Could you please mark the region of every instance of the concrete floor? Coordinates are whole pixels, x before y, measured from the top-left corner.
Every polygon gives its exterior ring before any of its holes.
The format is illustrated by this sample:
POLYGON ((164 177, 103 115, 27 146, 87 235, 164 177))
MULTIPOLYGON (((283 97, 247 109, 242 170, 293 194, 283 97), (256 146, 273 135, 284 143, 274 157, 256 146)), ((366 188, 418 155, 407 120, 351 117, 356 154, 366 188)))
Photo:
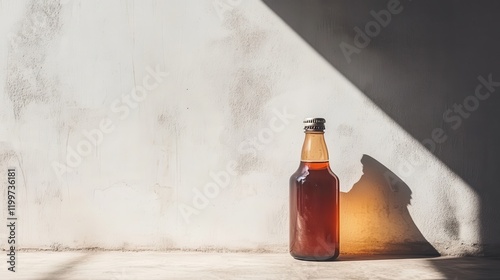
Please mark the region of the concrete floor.
POLYGON ((226 253, 169 252, 18 252, 17 273, 7 271, 5 261, 0 273, 0 279, 25 279, 48 280, 71 279, 88 280, 102 279, 117 280, 170 279, 318 279, 500 279, 500 259, 484 258, 464 258, 442 257, 434 258, 382 257, 356 257, 342 256, 339 261, 329 262, 307 262, 294 260, 288 254, 226 253))

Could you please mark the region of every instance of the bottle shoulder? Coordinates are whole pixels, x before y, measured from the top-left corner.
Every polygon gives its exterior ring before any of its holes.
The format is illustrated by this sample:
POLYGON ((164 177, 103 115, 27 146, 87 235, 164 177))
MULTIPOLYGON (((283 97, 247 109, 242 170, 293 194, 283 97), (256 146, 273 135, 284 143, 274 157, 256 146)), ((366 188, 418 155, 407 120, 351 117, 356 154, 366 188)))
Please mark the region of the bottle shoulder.
POLYGON ((294 181, 298 179, 296 178, 300 178, 299 177, 304 175, 303 169, 300 165, 295 172, 290 176, 290 181, 294 181))
POLYGON ((318 176, 325 177, 332 177, 335 181, 339 181, 338 177, 331 169, 328 162, 315 163, 307 162, 301 162, 299 166, 295 172, 291 175, 290 180, 293 181, 299 181, 304 179, 318 176))
POLYGON ((338 181, 339 181, 339 177, 332 171, 330 167, 328 167, 328 170, 331 175, 338 181))

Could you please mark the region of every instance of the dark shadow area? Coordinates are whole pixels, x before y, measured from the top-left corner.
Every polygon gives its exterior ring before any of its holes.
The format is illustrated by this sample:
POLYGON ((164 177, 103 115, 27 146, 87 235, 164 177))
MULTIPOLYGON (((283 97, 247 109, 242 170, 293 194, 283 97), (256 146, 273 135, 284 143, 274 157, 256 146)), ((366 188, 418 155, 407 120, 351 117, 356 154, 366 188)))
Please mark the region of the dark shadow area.
POLYGON ((81 264, 91 257, 94 253, 88 252, 69 261, 61 265, 56 269, 49 273, 43 276, 38 280, 51 280, 66 279, 65 276, 69 273, 77 266, 81 264))
POLYGON ((367 155, 363 155, 361 162, 363 166, 363 174, 360 179, 349 192, 340 194, 341 212, 341 260, 381 259, 424 256, 440 256, 432 245, 428 242, 414 223, 408 210, 411 200, 411 189, 400 178, 378 161, 367 155))
POLYGON ((479 195, 481 203, 480 211, 482 251, 486 254, 499 254, 500 215, 500 190, 496 174, 500 168, 500 95, 500 32, 499 1, 419 1, 401 0, 395 10, 400 11, 382 19, 381 10, 388 10, 388 0, 365 1, 355 0, 320 1, 292 0, 263 0, 267 5, 320 54, 387 114, 461 178, 479 195), (434 141, 432 135, 442 129, 447 138, 441 144, 434 141), (365 35, 355 31, 357 26, 365 35))
POLYGON ((500 279, 500 259, 496 258, 461 257, 459 258, 442 258, 429 260, 429 262, 441 272, 446 278, 444 279, 500 279))

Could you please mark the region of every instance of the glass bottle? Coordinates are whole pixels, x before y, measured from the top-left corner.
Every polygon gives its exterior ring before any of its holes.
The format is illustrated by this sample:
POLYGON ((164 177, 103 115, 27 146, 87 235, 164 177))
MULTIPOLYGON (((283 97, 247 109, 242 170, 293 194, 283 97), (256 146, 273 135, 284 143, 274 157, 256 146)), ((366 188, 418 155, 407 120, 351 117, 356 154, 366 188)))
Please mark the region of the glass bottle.
POLYGON ((324 138, 325 118, 308 118, 304 120, 305 139, 303 144, 299 169, 290 177, 290 253, 295 259, 324 261, 336 259, 339 254, 339 178, 330 170, 328 152, 324 138))

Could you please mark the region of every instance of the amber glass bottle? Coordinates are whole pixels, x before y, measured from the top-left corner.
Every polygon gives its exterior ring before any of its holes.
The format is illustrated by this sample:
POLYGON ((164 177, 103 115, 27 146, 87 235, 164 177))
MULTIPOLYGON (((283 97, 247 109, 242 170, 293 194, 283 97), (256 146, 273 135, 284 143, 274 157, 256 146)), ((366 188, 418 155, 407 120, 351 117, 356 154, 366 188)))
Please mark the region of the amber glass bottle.
POLYGON ((309 118, 305 120, 305 138, 302 149, 301 160, 298 170, 290 177, 290 253, 295 259, 323 261, 336 259, 339 254, 339 178, 330 170, 328 152, 324 138, 325 118, 309 118))

